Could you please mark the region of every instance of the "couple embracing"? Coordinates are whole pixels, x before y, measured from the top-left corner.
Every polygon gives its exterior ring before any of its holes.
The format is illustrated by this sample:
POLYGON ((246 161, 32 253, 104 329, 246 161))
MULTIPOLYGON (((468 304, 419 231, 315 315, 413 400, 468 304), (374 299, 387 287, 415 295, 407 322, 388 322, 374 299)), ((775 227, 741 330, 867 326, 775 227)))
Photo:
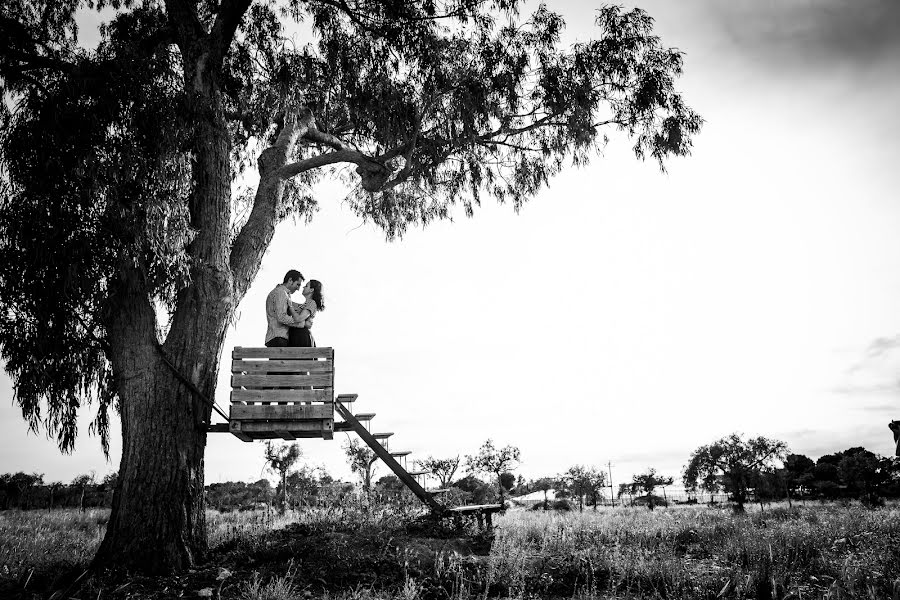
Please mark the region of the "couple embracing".
POLYGON ((265 343, 265 347, 315 347, 315 341, 310 331, 316 314, 325 308, 321 281, 309 280, 304 287, 304 277, 298 270, 290 270, 286 274, 282 283, 277 285, 267 296, 266 303, 267 329, 265 343), (302 287, 303 302, 298 304, 291 300, 291 295, 302 287))

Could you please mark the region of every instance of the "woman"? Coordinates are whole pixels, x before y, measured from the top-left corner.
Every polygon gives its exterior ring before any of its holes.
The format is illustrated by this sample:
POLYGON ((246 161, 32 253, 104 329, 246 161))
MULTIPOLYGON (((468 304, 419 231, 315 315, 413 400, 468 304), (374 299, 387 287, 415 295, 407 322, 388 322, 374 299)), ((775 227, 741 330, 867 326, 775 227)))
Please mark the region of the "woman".
POLYGON ((289 346, 298 347, 316 347, 315 341, 310 331, 311 326, 318 311, 324 310, 324 299, 322 293, 322 284, 317 280, 309 280, 304 287, 301 292, 305 300, 302 304, 296 305, 292 310, 298 324, 289 328, 289 346))

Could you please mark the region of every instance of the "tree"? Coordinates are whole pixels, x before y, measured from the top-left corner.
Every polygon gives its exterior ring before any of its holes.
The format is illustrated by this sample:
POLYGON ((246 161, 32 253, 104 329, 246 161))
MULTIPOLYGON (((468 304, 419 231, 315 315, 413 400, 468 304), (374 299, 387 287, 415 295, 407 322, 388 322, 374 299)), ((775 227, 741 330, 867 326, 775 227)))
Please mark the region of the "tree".
POLYGON ((653 491, 658 487, 672 485, 674 479, 671 477, 659 476, 654 468, 648 468, 647 472, 633 476, 631 485, 632 495, 640 491, 646 495, 648 500, 647 505, 650 510, 654 509, 653 491))
POLYGON ((363 487, 367 494, 371 491, 372 485, 372 478, 378 458, 372 450, 361 443, 359 439, 355 438, 349 438, 344 446, 344 450, 352 472, 361 478, 363 487))
POLYGON ((43 474, 34 473, 30 474, 22 472, 17 472, 13 474, 5 474, 0 477, 0 483, 6 494, 6 503, 5 508, 9 508, 14 505, 24 509, 29 508, 29 499, 31 490, 37 486, 42 485, 43 481, 43 474))
POLYGON ((468 500, 475 504, 484 504, 497 501, 497 492, 494 487, 472 475, 468 475, 458 480, 453 484, 453 488, 456 488, 466 493, 468 500))
POLYGON ((754 478, 763 470, 772 466, 775 460, 784 460, 788 448, 784 442, 760 437, 744 440, 736 433, 705 446, 701 446, 693 452, 682 477, 686 490, 695 491, 698 485, 707 491, 714 492, 723 488, 731 495, 737 512, 742 512, 747 498, 748 490, 754 478))
POLYGON ((460 463, 460 458, 457 454, 457 457, 440 459, 430 456, 419 463, 420 467, 424 470, 435 476, 440 482, 440 488, 445 489, 449 487, 460 463))
POLYGON ((288 506, 289 500, 287 481, 288 472, 301 457, 302 452, 298 444, 282 444, 277 446, 272 443, 267 441, 265 445, 265 460, 266 464, 271 471, 278 474, 280 483, 279 488, 280 494, 276 493, 275 503, 279 511, 283 513, 288 506))
POLYGON ((537 490, 543 492, 544 496, 544 509, 549 510, 548 494, 549 490, 553 489, 555 485, 555 479, 550 477, 543 477, 538 479, 533 483, 533 487, 537 490))
POLYGON ((48 484, 47 485, 49 493, 48 506, 48 512, 52 511, 54 507, 54 499, 57 493, 65 488, 65 484, 59 481, 55 481, 48 484))
POLYGON ((784 480, 789 503, 790 507, 792 504, 792 494, 802 494, 804 490, 808 490, 811 486, 814 480, 814 476, 815 462, 804 455, 792 453, 788 454, 784 462, 784 480))
POLYGON ((891 461, 860 447, 855 447, 842 452, 843 456, 838 464, 838 472, 841 482, 845 485, 852 496, 869 501, 880 496, 881 487, 890 480, 892 471, 891 466, 891 461))
POLYGON ((0 13, 0 126, 0 348, 29 427, 47 429, 65 452, 74 447, 78 407, 93 403, 97 411, 92 429, 107 446, 110 407, 121 416, 123 451, 111 515, 94 565, 112 564, 145 572, 171 572, 194 566, 207 551, 203 488, 204 449, 225 334, 257 272, 278 223, 289 217, 309 222, 317 208, 314 185, 321 178, 338 178, 351 186, 348 208, 395 239, 409 227, 473 212, 487 196, 518 208, 567 165, 586 165, 616 129, 632 140, 635 155, 663 166, 670 157, 688 155, 702 122, 674 88, 683 66, 682 53, 662 46, 645 11, 606 6, 597 11, 597 38, 564 49, 559 42, 564 21, 544 5, 522 21, 519 0, 377 2, 318 0, 163 0, 152 2, 7 0, 0 13), (76 8, 82 5, 115 9, 95 50, 77 46, 76 8), (242 174, 255 166, 260 177, 254 190, 241 188, 242 174), (289 40, 287 30, 300 21, 309 38, 289 40))
POLYGON ((79 491, 79 508, 83 513, 85 510, 85 496, 87 487, 95 485, 96 481, 96 473, 92 471, 88 474, 77 475, 71 482, 71 486, 79 491))
POLYGON ((307 503, 318 494, 321 475, 318 470, 306 465, 288 474, 283 484, 289 498, 293 499, 293 506, 297 503, 303 504, 307 503))
POLYGON ((520 452, 518 448, 508 445, 500 449, 496 448, 492 440, 488 439, 479 449, 478 455, 466 455, 466 465, 469 472, 473 474, 486 473, 493 475, 496 479, 499 491, 499 503, 504 505, 504 487, 502 481, 502 475, 514 469, 520 460, 520 452))
POLYGON ((596 509, 600 495, 606 483, 605 473, 593 467, 586 467, 579 464, 569 468, 567 472, 561 478, 569 495, 578 497, 579 503, 579 511, 583 513, 584 497, 587 496, 592 499, 595 511, 596 509))

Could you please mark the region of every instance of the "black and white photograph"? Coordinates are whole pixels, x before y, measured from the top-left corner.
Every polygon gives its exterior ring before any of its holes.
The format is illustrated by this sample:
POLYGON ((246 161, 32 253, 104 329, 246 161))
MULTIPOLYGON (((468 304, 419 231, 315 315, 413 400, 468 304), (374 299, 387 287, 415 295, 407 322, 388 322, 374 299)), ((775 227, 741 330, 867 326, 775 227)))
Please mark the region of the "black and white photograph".
POLYGON ((141 599, 302 600, 900 600, 900 3, 896 0, 631 0, 623 4, 556 0, 2 0, 0 15, 0 598, 14 600, 136 600, 141 599))

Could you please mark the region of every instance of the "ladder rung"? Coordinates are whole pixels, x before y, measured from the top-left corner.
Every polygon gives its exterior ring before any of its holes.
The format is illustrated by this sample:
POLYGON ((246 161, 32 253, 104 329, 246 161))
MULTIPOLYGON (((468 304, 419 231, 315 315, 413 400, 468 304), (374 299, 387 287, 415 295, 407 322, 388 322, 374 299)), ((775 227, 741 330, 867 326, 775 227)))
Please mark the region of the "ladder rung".
POLYGON ((376 433, 372 434, 372 437, 376 439, 386 439, 390 437, 395 434, 392 432, 384 432, 382 433, 376 433))
POLYGON ((448 489, 439 489, 427 490, 429 493, 434 494, 441 494, 446 493, 450 491, 449 487, 448 489))
POLYGON ((411 451, 397 451, 395 452, 390 452, 390 455, 394 457, 402 457, 411 454, 411 451))
POLYGON ((335 400, 342 403, 349 403, 353 402, 357 399, 358 395, 356 394, 339 394, 335 400))
POLYGON ((372 420, 375 416, 377 414, 373 413, 360 413, 353 416, 358 420, 361 421, 368 421, 372 420))
POLYGON ((409 471, 409 475, 416 476, 425 475, 430 473, 430 471, 426 471, 422 470, 423 471, 409 471))

